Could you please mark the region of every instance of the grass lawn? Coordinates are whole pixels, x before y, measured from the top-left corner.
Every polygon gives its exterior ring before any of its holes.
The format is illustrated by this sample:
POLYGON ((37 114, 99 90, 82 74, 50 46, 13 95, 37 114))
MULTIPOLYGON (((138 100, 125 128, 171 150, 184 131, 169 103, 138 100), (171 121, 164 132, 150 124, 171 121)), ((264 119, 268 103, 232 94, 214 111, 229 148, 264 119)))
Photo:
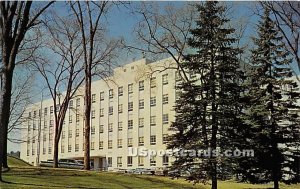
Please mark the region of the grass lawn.
MULTIPOLYGON (((29 188, 33 189, 48 188, 54 188, 61 189, 59 188, 86 189, 101 189, 105 188, 110 189, 131 189, 129 188, 138 189, 209 189, 211 185, 201 185, 199 184, 195 186, 181 179, 177 180, 172 180, 167 177, 140 175, 134 175, 113 173, 101 172, 91 172, 70 170, 38 168, 27 166, 19 166, 20 162, 15 162, 10 160, 11 171, 4 173, 4 180, 8 182, 0 184, 0 189, 20 189, 29 188)), ((272 185, 258 185, 244 184, 227 181, 227 182, 219 182, 219 189, 249 189, 270 188, 272 185)), ((300 189, 300 185, 282 185, 281 189, 300 189)))

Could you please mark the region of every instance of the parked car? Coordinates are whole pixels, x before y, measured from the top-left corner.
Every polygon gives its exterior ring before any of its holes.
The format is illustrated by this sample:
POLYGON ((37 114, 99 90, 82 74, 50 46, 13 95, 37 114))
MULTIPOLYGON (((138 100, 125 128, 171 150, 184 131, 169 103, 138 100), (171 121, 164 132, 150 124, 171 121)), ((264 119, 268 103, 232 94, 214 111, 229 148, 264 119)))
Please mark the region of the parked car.
POLYGON ((160 175, 161 176, 165 175, 164 172, 165 168, 161 167, 157 167, 153 169, 152 169, 155 173, 155 175, 160 175))
POLYGON ((133 173, 136 174, 146 174, 151 175, 149 174, 154 175, 155 173, 155 171, 151 169, 140 168, 136 168, 133 173))
MULTIPOLYGON (((72 159, 59 159, 58 163, 58 167, 61 168, 79 169, 83 169, 84 167, 85 166, 76 160, 72 159)), ((53 160, 49 160, 45 161, 41 161, 40 166, 45 167, 53 167, 53 160)))
POLYGON ((135 169, 128 169, 127 168, 126 173, 133 174, 135 171, 135 169))

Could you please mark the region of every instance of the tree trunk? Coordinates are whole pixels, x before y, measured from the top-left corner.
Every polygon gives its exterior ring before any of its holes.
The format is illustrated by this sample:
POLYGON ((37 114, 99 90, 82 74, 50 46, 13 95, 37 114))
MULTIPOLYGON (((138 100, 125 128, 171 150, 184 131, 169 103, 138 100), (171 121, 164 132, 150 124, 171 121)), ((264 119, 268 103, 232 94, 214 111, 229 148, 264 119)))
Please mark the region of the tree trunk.
POLYGON ((4 142, 3 155, 3 159, 2 164, 3 168, 10 168, 8 167, 7 156, 7 144, 8 132, 8 128, 7 126, 4 130, 4 137, 5 135, 4 142))
POLYGON ((91 65, 87 63, 85 73, 86 74, 85 83, 85 115, 85 137, 84 135, 85 141, 84 145, 85 143, 84 149, 85 147, 84 154, 84 169, 86 170, 90 170, 90 122, 91 104, 91 65))
MULTIPOLYGON (((0 152, 0 181, 2 181, 2 167, 3 163, 6 158, 4 156, 8 153, 4 153, 4 149, 6 152, 7 136, 7 131, 6 129, 8 125, 10 112, 11 92, 12 85, 13 69, 13 68, 9 69, 3 69, 3 72, 1 76, 1 81, 0 102, 0 150, 1 148, 0 152)), ((3 60, 3 65, 7 65, 5 61, 5 57, 3 60)))
POLYGON ((279 189, 279 183, 278 179, 274 179, 274 189, 279 189))
POLYGON ((59 140, 58 142, 55 138, 54 143, 54 148, 53 163, 53 168, 58 168, 58 150, 59 146, 58 148, 59 140))

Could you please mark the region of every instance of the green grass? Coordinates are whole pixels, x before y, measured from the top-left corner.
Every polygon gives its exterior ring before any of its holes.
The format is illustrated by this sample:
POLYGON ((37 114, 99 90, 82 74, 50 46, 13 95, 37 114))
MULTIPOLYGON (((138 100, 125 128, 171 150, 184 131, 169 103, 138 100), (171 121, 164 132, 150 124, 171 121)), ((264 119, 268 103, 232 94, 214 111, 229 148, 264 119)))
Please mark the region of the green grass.
MULTIPOLYGON (((7 183, 0 183, 0 189, 41 189, 52 188, 61 189, 65 188, 80 189, 133 189, 209 189, 211 185, 206 185, 198 184, 194 187, 192 184, 181 179, 177 180, 173 180, 167 177, 123 174, 103 172, 91 172, 71 170, 41 168, 31 167, 27 164, 16 159, 9 159, 11 170, 5 173, 3 177, 7 183), (20 165, 22 166, 15 166, 20 165)), ((219 183, 219 189, 263 189, 270 188, 272 185, 254 185, 242 183, 238 183, 229 181, 219 183)), ((281 189, 300 189, 300 185, 281 185, 281 189)))
POLYGON ((8 165, 11 167, 20 167, 29 166, 31 165, 26 162, 20 159, 14 157, 8 156, 8 165))

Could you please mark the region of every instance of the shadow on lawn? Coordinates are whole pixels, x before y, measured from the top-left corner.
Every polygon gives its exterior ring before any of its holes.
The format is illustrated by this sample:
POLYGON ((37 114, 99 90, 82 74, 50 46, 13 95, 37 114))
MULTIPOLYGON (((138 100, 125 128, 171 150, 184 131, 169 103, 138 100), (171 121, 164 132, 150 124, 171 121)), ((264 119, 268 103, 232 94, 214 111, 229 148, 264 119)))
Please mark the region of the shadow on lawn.
POLYGON ((71 186, 57 185, 51 185, 47 186, 47 185, 38 184, 22 183, 12 182, 6 181, 1 182, 3 183, 11 185, 26 186, 31 186, 35 188, 36 187, 41 187, 46 188, 44 187, 55 188, 69 188, 84 189, 99 189, 99 187, 91 187, 77 186, 73 186, 69 185, 71 186))
MULTIPOLYGON (((162 184, 168 187, 170 187, 175 189, 174 187, 176 184, 176 188, 185 189, 191 189, 195 187, 195 185, 194 185, 191 183, 190 182, 191 186, 184 186, 183 184, 179 184, 174 182, 174 183, 175 184, 171 183, 173 181, 170 177, 170 182, 169 182, 157 179, 157 180, 153 178, 147 177, 140 177, 136 176, 136 178, 140 178, 141 180, 141 178, 150 182, 154 184, 155 183, 157 184, 158 183, 162 184)), ((202 189, 201 187, 200 189, 202 189)))

